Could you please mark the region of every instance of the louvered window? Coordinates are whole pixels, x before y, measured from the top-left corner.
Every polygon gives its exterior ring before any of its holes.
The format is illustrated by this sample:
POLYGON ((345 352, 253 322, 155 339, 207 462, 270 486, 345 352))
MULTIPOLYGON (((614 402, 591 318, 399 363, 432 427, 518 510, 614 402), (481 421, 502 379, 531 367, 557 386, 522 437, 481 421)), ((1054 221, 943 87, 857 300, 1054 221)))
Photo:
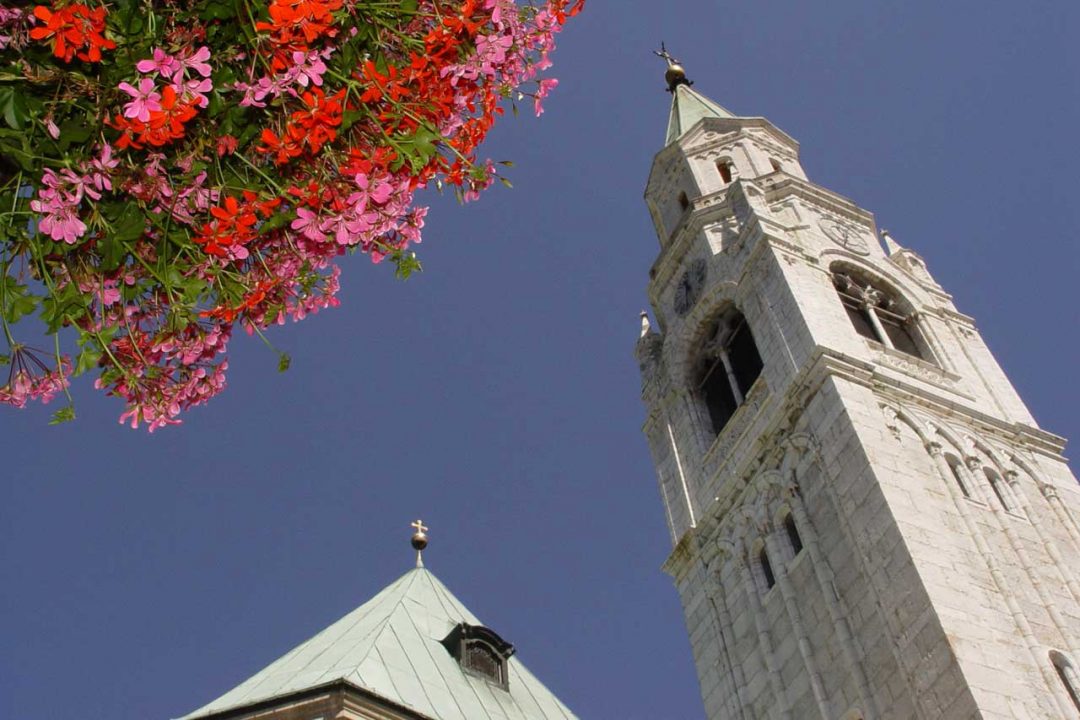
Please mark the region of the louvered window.
POLYGON ((462 663, 463 667, 485 677, 493 682, 500 684, 505 684, 505 679, 503 675, 503 660, 494 649, 481 640, 470 640, 465 643, 464 655, 462 663))
POLYGON ((488 628, 461 623, 452 630, 442 643, 453 657, 457 660, 462 670, 471 675, 482 678, 505 689, 509 688, 509 659, 514 653, 514 647, 488 628))

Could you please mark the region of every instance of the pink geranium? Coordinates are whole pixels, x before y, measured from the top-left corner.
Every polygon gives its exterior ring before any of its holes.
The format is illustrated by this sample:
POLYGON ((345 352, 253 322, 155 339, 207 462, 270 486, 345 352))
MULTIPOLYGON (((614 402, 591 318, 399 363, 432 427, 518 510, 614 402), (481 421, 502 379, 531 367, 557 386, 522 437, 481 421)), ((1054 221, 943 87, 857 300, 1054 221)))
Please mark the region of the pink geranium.
POLYGON ((137 88, 126 82, 121 82, 117 87, 132 97, 131 101, 124 105, 124 117, 136 119, 144 123, 149 121, 151 112, 161 111, 161 95, 157 92, 154 81, 149 78, 141 78, 137 88))

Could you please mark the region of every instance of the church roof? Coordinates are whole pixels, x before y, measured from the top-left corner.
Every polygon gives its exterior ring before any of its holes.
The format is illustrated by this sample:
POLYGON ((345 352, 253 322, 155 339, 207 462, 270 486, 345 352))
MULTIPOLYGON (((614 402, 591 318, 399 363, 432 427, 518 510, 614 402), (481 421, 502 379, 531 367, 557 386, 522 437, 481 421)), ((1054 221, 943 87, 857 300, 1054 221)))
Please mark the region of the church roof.
POLYGON ((665 143, 665 147, 678 139, 699 121, 705 117, 728 118, 738 117, 702 94, 692 89, 688 83, 677 84, 672 91, 672 103, 665 143))
POLYGON ((181 719, 205 718, 224 711, 279 698, 337 681, 344 681, 433 720, 576 720, 575 716, 514 657, 508 659, 508 682, 505 688, 463 670, 442 642, 461 623, 477 626, 482 624, 434 575, 422 567, 411 570, 356 609, 214 701, 181 719))

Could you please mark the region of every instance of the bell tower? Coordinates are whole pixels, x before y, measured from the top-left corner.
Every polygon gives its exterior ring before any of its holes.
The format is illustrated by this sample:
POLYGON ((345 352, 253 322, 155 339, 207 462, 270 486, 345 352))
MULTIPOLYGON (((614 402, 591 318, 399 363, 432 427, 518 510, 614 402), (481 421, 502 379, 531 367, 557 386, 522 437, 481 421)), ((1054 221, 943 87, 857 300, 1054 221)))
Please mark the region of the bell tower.
POLYGON ((889 718, 1080 718, 1080 489, 1063 456, 1064 439, 1040 429, 983 341, 973 319, 959 312, 919 255, 877 228, 872 214, 808 178, 800 163, 798 142, 764 118, 737 116, 694 89, 676 60, 665 52, 671 108, 664 147, 655 157, 644 196, 659 240, 659 253, 649 273, 648 294, 655 324, 644 312, 637 348, 646 418, 643 428, 654 460, 673 547, 665 566, 680 594, 708 718, 845 720, 889 718))

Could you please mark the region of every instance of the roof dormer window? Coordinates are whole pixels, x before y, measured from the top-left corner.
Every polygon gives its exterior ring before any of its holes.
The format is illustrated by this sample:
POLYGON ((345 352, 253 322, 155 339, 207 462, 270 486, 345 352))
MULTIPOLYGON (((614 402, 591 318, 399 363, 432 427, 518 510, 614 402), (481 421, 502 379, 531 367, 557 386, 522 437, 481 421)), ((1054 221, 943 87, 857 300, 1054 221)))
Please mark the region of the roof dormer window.
POLYGON ((514 652, 514 647, 488 628, 459 623, 442 642, 464 671, 470 674, 484 679, 503 688, 508 690, 508 661, 514 652))

